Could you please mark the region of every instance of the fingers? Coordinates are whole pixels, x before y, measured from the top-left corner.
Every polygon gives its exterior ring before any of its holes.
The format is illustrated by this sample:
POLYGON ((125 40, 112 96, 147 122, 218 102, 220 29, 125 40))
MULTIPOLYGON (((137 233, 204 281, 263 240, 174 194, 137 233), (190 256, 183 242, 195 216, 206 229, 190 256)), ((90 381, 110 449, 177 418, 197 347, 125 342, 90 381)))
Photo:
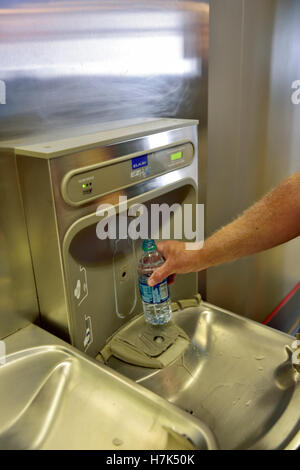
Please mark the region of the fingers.
POLYGON ((168 244, 168 242, 156 242, 156 246, 159 252, 165 257, 166 257, 166 251, 168 244))
POLYGON ((162 281, 169 276, 172 272, 170 268, 170 266, 168 262, 165 262, 162 266, 155 270, 151 276, 148 281, 148 285, 152 287, 156 285, 162 281))
POLYGON ((171 274, 168 278, 168 282, 169 284, 173 284, 174 283, 176 274, 171 274))

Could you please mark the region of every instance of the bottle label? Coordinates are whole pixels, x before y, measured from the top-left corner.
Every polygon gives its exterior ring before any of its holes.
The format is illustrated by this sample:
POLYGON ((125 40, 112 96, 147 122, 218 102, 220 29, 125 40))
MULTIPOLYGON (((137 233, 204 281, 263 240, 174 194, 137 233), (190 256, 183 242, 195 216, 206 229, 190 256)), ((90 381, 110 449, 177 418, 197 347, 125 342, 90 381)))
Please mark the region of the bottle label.
POLYGON ((144 303, 153 304, 159 304, 164 302, 169 299, 169 291, 167 279, 164 280, 160 283, 153 287, 148 286, 146 279, 139 278, 139 286, 141 297, 144 303))

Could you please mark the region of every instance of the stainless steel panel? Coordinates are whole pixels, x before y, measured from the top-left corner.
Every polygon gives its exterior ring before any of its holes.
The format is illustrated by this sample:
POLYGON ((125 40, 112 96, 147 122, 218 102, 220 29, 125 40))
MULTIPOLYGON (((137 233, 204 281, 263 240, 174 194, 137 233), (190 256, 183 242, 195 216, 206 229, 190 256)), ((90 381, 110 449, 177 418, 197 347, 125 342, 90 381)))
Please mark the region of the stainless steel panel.
MULTIPOLYGON (((66 151, 64 157, 51 159, 50 165, 51 169, 52 183, 54 197, 57 214, 58 228, 60 239, 62 240, 68 228, 80 217, 87 215, 96 210, 99 205, 105 203, 117 204, 120 196, 127 196, 128 199, 132 199, 142 194, 169 184, 179 182, 184 178, 191 178, 196 181, 198 162, 195 158, 191 165, 172 172, 123 189, 116 188, 116 191, 105 196, 101 196, 92 201, 88 204, 77 207, 73 207, 65 202, 61 192, 62 184, 66 174, 75 170, 83 170, 87 167, 92 166, 96 166, 102 163, 108 163, 128 155, 137 154, 144 152, 149 152, 171 146, 184 140, 188 140, 192 142, 195 149, 195 154, 197 154, 197 129, 195 124, 188 127, 179 126, 179 128, 162 132, 162 129, 154 135, 144 135, 143 137, 126 139, 118 142, 113 145, 109 144, 73 154, 66 151)), ((160 121, 156 122, 160 127, 160 121)), ((200 201, 204 204, 204 199, 200 201)))
POLYGON ((112 450, 153 449, 216 449, 216 442, 210 430, 201 422, 154 394, 94 361, 88 359, 77 351, 39 328, 32 325, 7 338, 7 353, 6 364, 0 366, 0 396, 1 402, 0 449, 108 449, 112 450))
POLYGON ((28 239, 16 165, 16 159, 12 152, 0 152, 0 261, 0 338, 5 337, 30 323, 38 320, 39 307, 37 299, 30 251, 28 243, 28 239))
POLYGON ((76 206, 85 204, 92 200, 108 194, 114 192, 116 187, 122 190, 155 177, 177 170, 182 167, 190 165, 194 157, 194 148, 192 143, 184 143, 184 144, 173 146, 167 149, 151 152, 127 156, 115 161, 97 165, 87 168, 73 171, 65 176, 61 187, 64 200, 69 204, 76 206), (136 169, 132 168, 134 164, 133 159, 145 159, 146 164, 136 169), (181 158, 171 161, 171 155, 177 151, 181 158), (145 170, 145 165, 147 168, 147 173, 145 170))
POLYGON ((69 341, 69 336, 65 297, 64 281, 58 236, 57 223, 51 180, 49 161, 25 157, 17 159, 17 166, 19 175, 30 246, 41 316, 41 325, 64 339, 69 341))
POLYGON ((207 97, 208 16, 209 10, 207 1, 133 1, 129 0, 117 1, 104 0, 100 2, 66 0, 61 6, 56 2, 31 2, 21 0, 12 2, 1 2, 0 19, 1 43, 0 47, 1 63, 1 78, 7 85, 7 106, 1 106, 1 139, 32 133, 40 133, 53 127, 63 135, 62 127, 111 121, 129 118, 149 116, 192 117, 201 119, 201 132, 206 126, 207 97))
MULTIPOLYGON (((208 30, 209 5, 207 1, 148 0, 96 1, 88 0, 52 2, 17 0, 13 1, 3 0, 0 6, 0 48, 1 64, 0 79, 6 83, 6 105, 0 104, 0 140, 32 137, 53 132, 63 138, 67 129, 75 135, 79 127, 92 128, 95 124, 122 119, 150 116, 164 116, 199 119, 199 156, 200 193, 201 203, 205 200, 206 137, 207 123, 208 30)), ((1 226, 2 247, 9 247, 1 250, 1 266, 5 272, 1 278, 2 285, 11 284, 11 291, 4 286, 4 304, 1 313, 6 323, 8 312, 13 312, 15 301, 13 292, 22 292, 14 279, 17 275, 7 250, 14 254, 6 228, 1 226)), ((26 274, 22 277, 24 281, 24 291, 32 278, 27 264, 26 274)), ((31 300, 31 310, 36 312, 36 300, 31 300)), ((72 221, 72 213, 68 213, 67 224, 72 221)), ((204 293, 204 275, 200 288, 204 293)), ((12 177, 10 188, 15 183, 12 177)), ((8 174, 9 166, 3 170, 8 174)))
MULTIPOLYGON (((236 217, 273 187, 286 177, 300 169, 299 148, 299 132, 300 106, 293 105, 291 101, 292 90, 290 85, 300 76, 299 59, 300 36, 298 20, 300 13, 298 0, 211 0, 209 120, 209 145, 207 211, 207 236, 236 217)), ((207 275, 208 283, 207 298, 210 302, 254 319, 262 321, 300 280, 300 238, 264 253, 208 270, 207 275)))
MULTIPOLYGON (((141 240, 98 240, 95 229, 99 219, 94 213, 75 222, 68 231, 64 239, 62 252, 65 270, 65 280, 68 297, 68 314, 70 319, 72 343, 81 350, 87 351, 94 358, 104 346, 108 338, 135 315, 142 313, 142 305, 138 291, 137 266, 142 253, 141 240), (82 295, 75 295, 77 287, 82 290, 82 295)), ((192 180, 182 178, 181 182, 162 187, 158 185, 149 192, 142 193, 139 197, 134 197, 134 203, 147 205, 149 230, 151 229, 150 212, 150 204, 167 204, 171 206, 175 204, 195 204, 197 193, 192 180)), ((171 288, 171 300, 194 296, 197 292, 197 277, 193 272, 184 276, 178 276, 171 288)), ((171 229, 171 238, 175 237, 171 229)), ((172 219, 170 223, 172 229, 172 219)))
POLYGON ((187 333, 192 341, 182 357, 166 368, 158 370, 129 365, 115 358, 110 358, 108 362, 109 366, 161 396, 206 423, 216 436, 220 449, 235 450, 254 449, 258 450, 297 449, 300 444, 300 366, 293 365, 290 350, 295 338, 282 333, 204 302, 198 307, 188 307, 173 313, 174 322, 187 333))
MULTIPOLYGON (((68 139, 63 142, 52 141, 50 145, 41 143, 37 146, 20 146, 16 148, 18 167, 40 306, 42 326, 95 357, 107 340, 120 326, 135 314, 141 313, 142 308, 137 293, 137 281, 133 273, 137 270, 137 259, 140 255, 140 246, 131 249, 132 264, 129 269, 132 274, 121 278, 120 272, 126 273, 130 257, 127 248, 123 254, 116 255, 117 244, 109 240, 100 241, 96 235, 96 226, 100 219, 96 209, 102 203, 114 205, 119 213, 125 210, 119 206, 119 196, 127 197, 129 206, 135 204, 166 203, 191 204, 194 208, 197 200, 197 159, 193 158, 188 165, 178 168, 156 177, 135 183, 125 189, 115 177, 112 181, 115 185, 112 192, 75 207, 65 202, 62 192, 62 184, 68 174, 75 172, 83 172, 92 167, 97 168, 100 164, 104 169, 106 164, 113 166, 114 162, 125 161, 131 156, 159 151, 165 148, 172 148, 180 142, 189 142, 197 155, 197 125, 195 121, 174 120, 172 126, 169 120, 153 119, 149 135, 133 138, 140 133, 140 122, 124 134, 124 128, 116 129, 111 143, 106 137, 102 146, 98 134, 78 135, 76 139, 68 139), (128 305, 128 292, 136 295, 136 301, 128 305), (82 151, 73 152, 75 140, 82 151), (86 290, 83 300, 79 292, 80 286, 86 290), (57 156, 57 150, 61 147, 63 155, 57 156), (90 142, 86 149, 86 138, 90 142), (167 130, 163 129, 162 120, 167 130), (29 157, 30 150, 34 156, 29 157)), ((183 277, 177 277, 171 293, 174 299, 191 296, 197 293, 197 275, 192 273, 183 277)), ((149 223, 148 237, 150 237, 151 223, 149 223)), ((130 166, 127 175, 130 180, 130 166)))

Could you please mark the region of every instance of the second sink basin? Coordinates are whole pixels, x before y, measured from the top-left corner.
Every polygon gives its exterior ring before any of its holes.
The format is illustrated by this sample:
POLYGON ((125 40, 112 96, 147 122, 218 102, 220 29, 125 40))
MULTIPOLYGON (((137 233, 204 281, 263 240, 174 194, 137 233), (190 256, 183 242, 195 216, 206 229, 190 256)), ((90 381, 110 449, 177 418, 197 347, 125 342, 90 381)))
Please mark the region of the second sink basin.
POLYGON ((110 366, 166 399, 206 423, 214 433, 221 449, 270 449, 297 448, 300 444, 299 422, 300 410, 300 390, 299 375, 293 367, 286 350, 286 346, 291 346, 294 338, 257 323, 203 302, 199 307, 190 308, 174 313, 174 321, 191 337, 191 343, 183 357, 167 368, 160 370, 147 369, 129 365, 112 357, 109 361, 110 366))
MULTIPOLYGON (((216 447, 215 439, 209 429, 198 420, 177 408, 158 396, 78 352, 73 348, 59 344, 53 344, 56 338, 33 326, 16 333, 15 344, 21 344, 24 336, 28 333, 36 341, 40 331, 43 342, 50 340, 48 344, 23 349, 7 356, 6 364, 0 366, 0 396, 1 404, 0 427, 0 449, 108 449, 112 450, 133 449, 212 449, 216 447)), ((7 343, 9 349, 13 341, 9 337, 7 343)))

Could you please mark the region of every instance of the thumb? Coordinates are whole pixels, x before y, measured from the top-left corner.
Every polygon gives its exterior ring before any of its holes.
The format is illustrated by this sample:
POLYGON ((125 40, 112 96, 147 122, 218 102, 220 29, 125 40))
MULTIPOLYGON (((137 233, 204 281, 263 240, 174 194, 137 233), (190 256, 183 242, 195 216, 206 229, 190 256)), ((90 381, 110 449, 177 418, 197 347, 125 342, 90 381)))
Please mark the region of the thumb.
POLYGON ((169 276, 172 272, 170 268, 170 266, 168 262, 165 262, 162 266, 156 269, 151 276, 148 281, 148 285, 151 286, 151 287, 156 285, 162 281, 169 276))

